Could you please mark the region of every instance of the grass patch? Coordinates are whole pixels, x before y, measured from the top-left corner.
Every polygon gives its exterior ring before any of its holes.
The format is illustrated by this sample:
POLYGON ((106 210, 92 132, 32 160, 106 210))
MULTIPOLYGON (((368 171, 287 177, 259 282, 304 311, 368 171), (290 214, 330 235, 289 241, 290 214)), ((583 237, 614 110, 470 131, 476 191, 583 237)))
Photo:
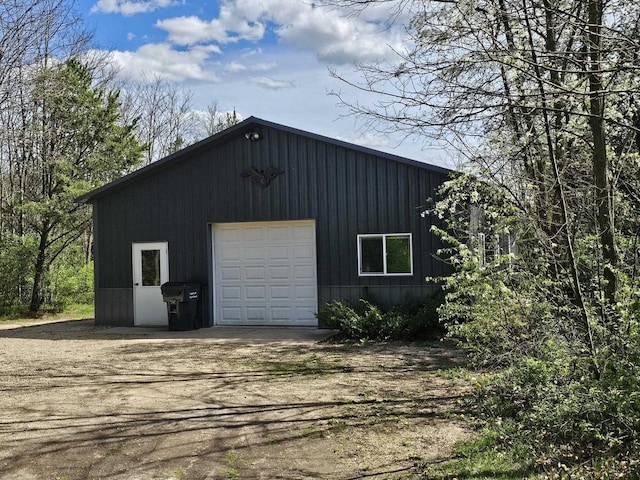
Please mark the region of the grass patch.
POLYGON ((115 455, 121 453, 125 445, 125 442, 120 442, 108 449, 104 454, 105 457, 107 457, 115 455))
POLYGON ((94 317, 94 304, 74 304, 66 308, 61 312, 50 312, 44 311, 37 314, 22 312, 4 316, 0 316, 0 322, 26 322, 36 320, 68 320, 74 320, 92 318, 94 317))
POLYGON ((329 420, 330 430, 335 433, 336 433, 340 432, 344 430, 348 427, 347 423, 343 420, 341 419, 333 418, 329 420))
POLYGON ((172 472, 173 477, 177 480, 186 480, 186 473, 181 469, 179 469, 172 472))
POLYGON ((496 439, 498 434, 494 432, 484 432, 479 436, 472 440, 460 443, 456 446, 454 458, 443 462, 429 462, 419 465, 422 480, 450 479, 467 480, 538 480, 544 478, 535 472, 533 464, 527 464, 515 458, 512 454, 503 452, 495 448, 496 439))
POLYGON ((234 451, 230 451, 227 455, 225 460, 227 465, 226 474, 228 480, 239 480, 240 478, 237 468, 238 454, 234 451))

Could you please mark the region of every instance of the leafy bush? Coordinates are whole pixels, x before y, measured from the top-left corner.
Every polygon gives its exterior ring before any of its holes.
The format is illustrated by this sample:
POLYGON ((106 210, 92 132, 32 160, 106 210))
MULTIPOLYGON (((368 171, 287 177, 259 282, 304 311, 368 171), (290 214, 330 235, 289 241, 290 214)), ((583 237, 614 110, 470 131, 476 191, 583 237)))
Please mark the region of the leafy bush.
POLYGON ((562 365, 531 358, 524 358, 515 365, 500 372, 487 375, 477 386, 475 393, 476 413, 497 431, 503 430, 505 425, 514 425, 503 438, 505 448, 513 450, 516 445, 524 459, 537 458, 540 466, 552 471, 558 465, 595 464, 606 459, 625 459, 632 463, 640 461, 640 392, 637 387, 637 379, 640 372, 637 366, 630 366, 627 371, 604 375, 597 380, 576 374, 581 369, 576 366, 562 365))
POLYGON ((400 319, 400 323, 397 331, 398 335, 397 338, 407 340, 442 338, 446 332, 445 327, 439 316, 438 310, 444 301, 444 292, 438 291, 422 301, 406 300, 399 305, 392 308, 386 315, 397 315, 400 319))
MULTIPOLYGON (((6 234, 0 237, 0 315, 10 316, 26 312, 30 302, 34 278, 33 274, 35 258, 37 254, 37 238, 33 235, 25 235, 21 236, 6 234)), ((93 262, 86 263, 82 249, 77 245, 72 245, 64 254, 57 257, 55 261, 45 269, 42 292, 43 306, 45 310, 57 312, 72 304, 89 304, 93 302, 93 262)))
POLYGON ((55 296, 56 303, 62 307, 72 304, 89 304, 93 302, 93 261, 80 267, 75 267, 74 265, 66 264, 59 265, 56 272, 55 280, 56 280, 55 288, 56 298, 55 296))
POLYGON ((360 299, 356 305, 335 301, 328 303, 319 309, 317 316, 320 322, 331 328, 339 329, 346 339, 363 341, 406 340, 417 340, 441 337, 444 333, 444 328, 438 318, 437 310, 443 299, 443 295, 438 293, 421 302, 407 301, 386 311, 379 306, 368 300, 360 299))
POLYGON ((379 308, 365 300, 361 299, 358 305, 354 306, 338 301, 331 302, 320 308, 317 316, 319 320, 330 328, 338 329, 347 339, 364 340, 382 340, 386 339, 389 327, 379 308))
POLYGON ((34 236, 22 236, 5 234, 0 240, 0 315, 7 315, 12 314, 24 309, 24 305, 29 301, 33 276, 32 267, 37 245, 34 236))
POLYGON ((566 237, 563 242, 531 222, 530 212, 520 210, 521 204, 510 201, 506 192, 469 177, 461 177, 448 183, 443 190, 444 200, 436 205, 435 214, 446 221, 446 228, 434 230, 448 245, 442 251, 456 270, 445 281, 445 301, 438 311, 450 334, 468 354, 472 363, 485 371, 470 398, 473 408, 484 427, 496 433, 496 446, 511 455, 518 454, 525 463, 532 460, 553 478, 640 478, 640 286, 635 239, 628 242, 630 270, 619 270, 616 303, 607 301, 602 274, 605 266, 591 223, 572 223, 574 246, 569 263, 560 259, 567 254, 566 237), (499 236, 506 233, 518 239, 514 249, 497 248, 499 236), (472 234, 474 228, 482 234, 480 243, 472 234))

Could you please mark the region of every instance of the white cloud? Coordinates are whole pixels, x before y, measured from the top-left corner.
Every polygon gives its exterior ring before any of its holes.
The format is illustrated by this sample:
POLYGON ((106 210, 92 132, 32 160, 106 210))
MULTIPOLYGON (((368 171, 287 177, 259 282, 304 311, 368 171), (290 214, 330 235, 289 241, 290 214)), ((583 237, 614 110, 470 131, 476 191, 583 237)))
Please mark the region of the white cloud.
POLYGON ((249 65, 249 70, 254 71, 266 71, 274 69, 277 65, 275 62, 265 62, 263 63, 258 63, 249 65))
POLYGON ((345 63, 390 58, 394 55, 389 46, 400 50, 403 39, 403 31, 400 25, 389 25, 389 18, 393 17, 393 9, 379 7, 367 10, 361 15, 348 15, 345 10, 324 7, 308 2, 285 0, 225 0, 221 3, 218 16, 208 21, 195 16, 177 17, 158 21, 155 25, 167 32, 169 41, 182 46, 211 42, 225 44, 243 40, 257 42, 264 37, 268 25, 272 27, 280 40, 295 48, 314 51, 320 60, 331 63, 345 63))
POLYGON ((279 80, 268 77, 262 77, 255 77, 251 79, 251 82, 263 88, 273 90, 278 90, 294 88, 296 84, 292 81, 279 80))
POLYGON ((245 51, 242 55, 242 57, 249 57, 257 55, 262 55, 264 52, 262 48, 257 48, 253 49, 249 49, 245 51))
POLYGON ((293 21, 280 27, 276 30, 280 38, 290 45, 315 51, 319 59, 332 63, 349 63, 355 61, 370 61, 389 57, 391 52, 389 47, 390 43, 398 49, 400 45, 400 38, 390 32, 385 32, 380 24, 364 22, 357 17, 341 17, 335 11, 320 9, 313 9, 314 15, 300 15, 293 21))
POLYGON ((92 14, 96 12, 121 14, 125 16, 129 16, 137 14, 150 12, 161 8, 165 8, 174 4, 176 0, 99 0, 91 9, 92 14))
POLYGON ((158 21, 155 26, 167 31, 169 40, 179 45, 190 45, 198 43, 214 41, 222 44, 236 42, 240 40, 257 41, 263 38, 265 31, 265 24, 258 22, 250 22, 238 16, 233 15, 227 10, 221 7, 220 17, 207 22, 195 16, 183 16, 158 21))
POLYGON ((246 66, 237 62, 232 62, 226 65, 225 64, 224 70, 232 73, 236 73, 248 70, 246 66))
POLYGON ((167 43, 152 43, 141 46, 137 51, 112 51, 108 53, 115 64, 119 67, 121 74, 139 81, 152 78, 157 75, 161 75, 168 80, 173 81, 198 80, 217 81, 218 77, 212 72, 205 70, 205 63, 213 53, 220 53, 219 47, 213 46, 197 46, 185 51, 175 50, 167 43))
POLYGON ((127 35, 127 40, 131 41, 132 40, 137 36, 132 32, 129 32, 127 35))
POLYGON ((233 61, 224 66, 224 70, 231 73, 238 73, 247 71, 251 71, 255 72, 272 70, 278 65, 274 62, 266 62, 251 64, 246 65, 235 61, 233 61))

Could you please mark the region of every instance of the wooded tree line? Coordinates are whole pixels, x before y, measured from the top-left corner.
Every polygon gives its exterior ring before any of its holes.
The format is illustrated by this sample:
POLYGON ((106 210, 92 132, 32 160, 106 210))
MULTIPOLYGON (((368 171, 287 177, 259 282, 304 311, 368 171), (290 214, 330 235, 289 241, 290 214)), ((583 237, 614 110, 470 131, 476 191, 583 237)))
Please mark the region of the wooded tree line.
POLYGON ((92 236, 90 208, 73 202, 77 196, 133 170, 143 163, 149 163, 239 121, 235 113, 221 113, 213 101, 205 112, 194 111, 190 92, 160 77, 135 82, 119 80, 107 57, 90 50, 91 35, 84 30, 71 0, 7 0, 0 3, 0 315, 24 309, 37 313, 44 307, 60 308, 66 302, 90 302, 92 297, 92 236))
MULTIPOLYGON (((636 478, 640 467, 640 277, 639 249, 640 225, 640 3, 616 0, 408 0, 394 3, 397 8, 410 11, 413 48, 400 54, 397 62, 360 65, 361 81, 350 84, 376 96, 371 105, 353 104, 344 96, 343 103, 373 129, 428 136, 448 143, 464 158, 469 175, 448 182, 433 212, 448 221, 448 230, 439 232, 451 247, 444 252, 457 270, 446 282, 447 300, 439 312, 475 362, 493 371, 477 386, 474 410, 495 431, 503 449, 521 452, 522 459, 559 476, 567 475, 558 465, 574 466, 580 478, 604 478, 613 472, 624 478, 636 478), (480 212, 484 252, 480 252, 478 238, 469 237, 471 213, 480 212), (517 253, 501 250, 499 236, 516 238, 517 253)), ((335 0, 334 5, 367 8, 385 0, 335 0)))

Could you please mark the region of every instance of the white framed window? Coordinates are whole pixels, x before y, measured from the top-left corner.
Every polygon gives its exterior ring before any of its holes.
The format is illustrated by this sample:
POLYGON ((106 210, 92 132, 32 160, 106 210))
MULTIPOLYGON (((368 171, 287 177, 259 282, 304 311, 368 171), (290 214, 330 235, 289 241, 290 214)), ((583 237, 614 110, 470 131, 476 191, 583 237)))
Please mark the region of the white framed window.
POLYGON ((359 276, 408 276, 413 274, 412 249, 412 235, 409 233, 395 233, 393 234, 361 234, 357 236, 358 246, 358 262, 359 276))

